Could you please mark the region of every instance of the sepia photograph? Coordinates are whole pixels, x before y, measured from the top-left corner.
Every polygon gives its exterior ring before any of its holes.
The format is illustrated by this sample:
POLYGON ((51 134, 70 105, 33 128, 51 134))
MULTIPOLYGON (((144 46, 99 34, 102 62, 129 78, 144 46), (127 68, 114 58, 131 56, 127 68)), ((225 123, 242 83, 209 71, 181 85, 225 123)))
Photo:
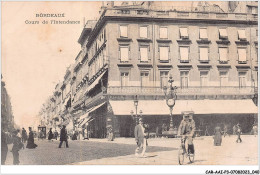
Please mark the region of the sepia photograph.
MULTIPOLYGON (((1 167, 7 167, 11 165, 173 165, 185 167, 196 165, 259 165, 258 126, 258 1, 47 1, 9 1, 1 1, 1 8, 1 167)), ((247 173, 260 174, 256 169, 247 173)))

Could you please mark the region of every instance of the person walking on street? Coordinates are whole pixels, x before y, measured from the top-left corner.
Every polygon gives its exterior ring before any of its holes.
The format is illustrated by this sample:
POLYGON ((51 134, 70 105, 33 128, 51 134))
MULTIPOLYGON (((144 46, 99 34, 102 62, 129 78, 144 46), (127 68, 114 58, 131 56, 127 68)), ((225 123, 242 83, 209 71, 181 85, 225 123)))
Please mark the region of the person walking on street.
POLYGON ((135 151, 135 156, 139 156, 138 152, 139 152, 140 149, 142 149, 142 151, 141 156, 144 157, 145 157, 144 154, 146 150, 146 145, 147 143, 145 137, 145 128, 143 126, 143 121, 140 117, 139 122, 139 124, 135 126, 134 134, 135 136, 135 140, 137 144, 137 147, 135 151))
POLYGON ((13 155, 13 164, 15 165, 19 165, 20 161, 19 160, 19 150, 21 150, 24 146, 22 142, 21 143, 21 138, 17 136, 18 132, 16 129, 13 133, 12 138, 13 142, 13 146, 11 151, 13 155))
POLYGON ((1 129, 1 165, 5 165, 5 163, 8 151, 7 140, 7 136, 3 129, 2 130, 3 126, 1 129))
POLYGON ((58 137, 58 133, 56 129, 55 128, 54 135, 54 139, 58 140, 57 139, 58 137))
POLYGON ((48 133, 48 140, 51 141, 52 141, 53 137, 52 129, 51 127, 48 133))
POLYGON ((210 136, 209 132, 208 131, 208 126, 206 124, 205 132, 205 136, 210 136))
POLYGON ((229 136, 228 132, 228 128, 227 125, 224 125, 224 135, 223 133, 224 137, 227 135, 229 136))
POLYGON ((22 141, 24 144, 27 140, 27 136, 28 138, 26 130, 23 128, 22 129, 22 141))
POLYGON ((236 142, 238 143, 239 141, 241 144, 242 141, 241 136, 242 132, 240 124, 238 122, 237 126, 236 135, 237 133, 237 138, 236 142))
POLYGON ((67 132, 66 127, 64 124, 63 127, 60 132, 60 142, 59 147, 60 149, 64 140, 66 144, 66 148, 69 148, 68 143, 67 136, 67 132))
POLYGON ((237 129, 237 125, 234 125, 233 128, 233 135, 236 135, 237 129))
POLYGON ((221 146, 222 140, 222 135, 221 131, 222 133, 220 126, 219 125, 221 124, 217 124, 216 128, 215 126, 214 135, 214 146, 221 146))
POLYGON ((27 142, 27 144, 26 148, 31 149, 33 149, 37 147, 37 144, 34 143, 34 134, 31 127, 29 127, 29 136, 27 142))

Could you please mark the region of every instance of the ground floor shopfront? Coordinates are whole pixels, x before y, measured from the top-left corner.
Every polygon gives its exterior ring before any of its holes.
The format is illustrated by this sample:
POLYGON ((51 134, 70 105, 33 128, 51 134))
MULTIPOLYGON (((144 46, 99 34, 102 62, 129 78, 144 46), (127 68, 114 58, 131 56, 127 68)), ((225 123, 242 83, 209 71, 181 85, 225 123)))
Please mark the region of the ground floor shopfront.
MULTIPOLYGON (((229 132, 231 135, 233 126, 239 123, 241 125, 243 133, 249 133, 257 119, 257 109, 252 100, 248 99, 244 100, 184 100, 176 101, 173 111, 173 127, 177 129, 182 119, 182 111, 194 111, 194 118, 196 125, 196 129, 201 135, 205 135, 206 128, 209 135, 213 135, 216 125, 220 125, 222 129, 227 126, 229 132)), ((134 137, 134 129, 136 122, 135 114, 131 117, 131 110, 135 111, 135 107, 133 101, 128 100, 122 101, 117 101, 107 100, 94 106, 90 109, 85 111, 78 120, 78 127, 84 130, 87 129, 90 138, 106 138, 110 127, 116 137, 134 137)), ((145 123, 149 125, 149 132, 157 135, 161 135, 163 130, 169 130, 170 120, 169 109, 164 100, 155 100, 151 101, 147 100, 140 100, 138 104, 138 111, 142 109, 142 117, 145 123)), ((139 112, 138 113, 138 117, 140 117, 139 112)))

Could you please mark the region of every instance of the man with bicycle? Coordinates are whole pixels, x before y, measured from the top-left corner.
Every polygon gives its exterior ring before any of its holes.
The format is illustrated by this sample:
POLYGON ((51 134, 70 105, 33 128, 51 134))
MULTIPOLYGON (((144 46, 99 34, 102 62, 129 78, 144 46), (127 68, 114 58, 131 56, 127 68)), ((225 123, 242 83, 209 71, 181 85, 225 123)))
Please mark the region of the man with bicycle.
POLYGON ((181 142, 184 149, 185 147, 185 141, 188 140, 188 153, 190 154, 194 154, 193 136, 195 131, 195 123, 192 117, 192 112, 184 112, 183 115, 183 119, 180 124, 178 131, 178 135, 181 136, 181 142))

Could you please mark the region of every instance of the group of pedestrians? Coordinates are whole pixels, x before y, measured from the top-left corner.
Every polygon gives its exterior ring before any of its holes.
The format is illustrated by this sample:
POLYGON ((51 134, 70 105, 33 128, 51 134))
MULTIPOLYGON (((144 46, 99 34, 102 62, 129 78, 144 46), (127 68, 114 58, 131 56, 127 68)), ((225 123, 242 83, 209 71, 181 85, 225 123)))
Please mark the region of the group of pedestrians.
POLYGON ((13 164, 15 165, 19 165, 20 162, 19 157, 19 151, 24 148, 25 143, 27 142, 26 148, 31 149, 36 148, 37 146, 34 142, 34 134, 31 127, 29 127, 29 138, 25 129, 23 127, 22 132, 22 134, 20 134, 20 130, 19 129, 12 131, 12 133, 11 135, 5 132, 3 131, 5 130, 1 130, 1 164, 4 165, 5 165, 6 158, 8 153, 8 144, 13 144, 13 146, 10 152, 12 152, 13 156, 13 164))

